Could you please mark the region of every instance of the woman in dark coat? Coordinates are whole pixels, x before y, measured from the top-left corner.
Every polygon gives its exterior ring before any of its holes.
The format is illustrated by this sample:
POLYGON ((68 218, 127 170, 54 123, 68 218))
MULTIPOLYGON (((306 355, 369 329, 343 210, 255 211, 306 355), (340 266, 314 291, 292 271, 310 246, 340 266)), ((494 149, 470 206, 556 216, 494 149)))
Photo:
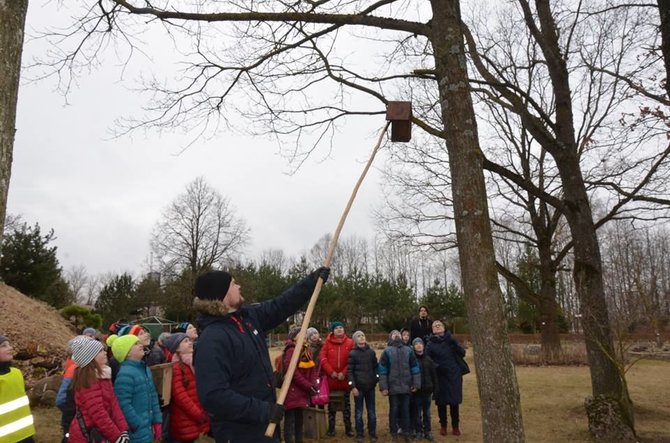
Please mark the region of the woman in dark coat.
POLYGON ((446 330, 443 321, 435 320, 432 325, 433 335, 429 338, 425 354, 435 363, 438 383, 437 390, 435 394, 435 402, 437 406, 440 424, 440 435, 447 435, 447 425, 446 408, 449 404, 453 430, 453 435, 461 435, 459 427, 459 406, 463 398, 463 380, 461 370, 456 360, 456 355, 465 356, 465 350, 446 330))

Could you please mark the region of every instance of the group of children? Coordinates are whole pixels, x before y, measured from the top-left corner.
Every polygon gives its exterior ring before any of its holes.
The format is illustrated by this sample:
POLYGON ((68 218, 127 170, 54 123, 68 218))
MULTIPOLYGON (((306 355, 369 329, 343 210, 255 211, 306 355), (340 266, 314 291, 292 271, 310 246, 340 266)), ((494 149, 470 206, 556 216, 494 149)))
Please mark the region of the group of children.
MULTIPOLYGON (((387 345, 379 359, 374 349, 370 347, 363 332, 358 330, 349 339, 344 332, 344 326, 339 320, 331 324, 330 332, 322 346, 317 329, 311 328, 307 330, 305 344, 285 402, 286 414, 284 426, 284 439, 286 443, 302 442, 302 408, 310 406, 310 398, 319 388, 320 377, 328 377, 331 401, 339 394, 345 404, 338 404, 338 410, 342 408, 346 436, 354 437, 350 416, 349 395, 354 396, 355 436, 357 442, 364 442, 364 430, 363 411, 367 411, 367 431, 371 442, 377 441, 375 396, 377 383, 382 394, 389 398, 389 425, 392 442, 401 438, 407 441, 423 439, 433 441, 430 412, 434 391, 437 396, 440 415, 440 435, 446 435, 446 414, 441 413, 448 403, 452 409, 452 424, 455 435, 460 435, 458 420, 458 401, 444 395, 453 388, 449 377, 462 379, 461 373, 453 374, 443 358, 442 343, 448 343, 447 351, 465 355, 465 350, 449 335, 444 336, 443 322, 435 322, 436 334, 426 338, 431 352, 440 360, 442 367, 440 371, 429 355, 423 338, 416 338, 410 343, 409 330, 391 331, 387 345)), ((300 328, 291 328, 283 356, 284 372, 295 348, 295 340, 300 328)), ((328 436, 335 436, 335 409, 331 403, 328 413, 328 436)), ((455 389, 462 389, 462 384, 455 389)))
POLYGON ((193 326, 184 324, 181 332, 162 334, 152 348, 150 333, 140 325, 112 325, 109 332, 115 332, 104 339, 107 346, 96 336, 96 331, 89 328, 68 343, 72 357, 66 362, 64 378, 57 396, 56 404, 62 412, 63 441, 76 443, 105 441, 117 443, 135 442, 146 443, 157 441, 178 443, 195 441, 200 435, 209 431, 209 419, 199 402, 195 387, 195 378, 193 364, 193 344, 197 337, 197 331, 193 326), (150 366, 173 361, 170 406, 163 409, 154 383, 150 366))
MULTIPOLYGON (((156 441, 175 443, 193 442, 209 431, 209 418, 198 400, 193 363, 193 347, 198 335, 194 325, 182 323, 178 332, 161 334, 152 348, 150 333, 140 325, 112 325, 109 336, 101 337, 89 327, 68 343, 71 355, 65 365, 64 377, 55 402, 62 412, 63 442, 79 442, 150 443, 156 441), (150 366, 173 361, 171 399, 168 406, 161 408, 161 401, 154 384, 150 366)), ((285 401, 284 436, 286 443, 303 442, 303 409, 315 405, 323 384, 321 378, 327 378, 330 397, 328 435, 335 436, 335 414, 331 400, 339 394, 342 400, 346 435, 353 438, 348 395, 353 395, 355 410, 355 434, 357 442, 364 442, 363 411, 367 411, 367 431, 372 442, 377 441, 375 394, 377 383, 382 395, 389 397, 389 424, 392 441, 402 438, 406 441, 421 439, 432 440, 430 409, 434 394, 440 416, 441 434, 446 436, 446 405, 451 406, 451 417, 455 435, 461 435, 458 426, 458 405, 462 400, 462 375, 449 363, 455 354, 465 356, 464 348, 445 331, 443 322, 434 321, 432 336, 410 340, 408 331, 393 330, 379 360, 361 330, 347 338, 342 322, 334 321, 324 343, 315 327, 308 329, 304 346, 285 401)), ((7 337, 0 337, 0 443, 32 442, 35 431, 21 372, 11 367, 12 349, 7 337)), ((295 340, 300 329, 292 327, 281 358, 284 372, 295 350, 295 340)))

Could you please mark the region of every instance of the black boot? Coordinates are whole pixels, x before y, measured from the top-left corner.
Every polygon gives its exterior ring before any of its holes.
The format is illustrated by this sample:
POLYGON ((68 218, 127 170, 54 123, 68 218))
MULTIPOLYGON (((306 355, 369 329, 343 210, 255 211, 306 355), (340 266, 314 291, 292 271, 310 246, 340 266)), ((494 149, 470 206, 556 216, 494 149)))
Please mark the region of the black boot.
POLYGON ((329 409, 328 414, 328 430, 326 434, 326 435, 331 437, 336 435, 335 434, 335 412, 329 409))

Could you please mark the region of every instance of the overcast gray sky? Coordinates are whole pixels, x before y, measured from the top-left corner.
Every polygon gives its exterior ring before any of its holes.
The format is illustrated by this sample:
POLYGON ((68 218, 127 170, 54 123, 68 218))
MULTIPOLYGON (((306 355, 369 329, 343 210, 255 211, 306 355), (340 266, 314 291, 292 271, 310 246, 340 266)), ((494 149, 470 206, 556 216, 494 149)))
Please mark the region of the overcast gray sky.
MULTIPOLYGON (((307 250, 325 233, 333 232, 352 189, 376 141, 376 134, 384 124, 383 117, 348 123, 329 158, 325 148, 307 161, 295 175, 287 175, 291 168, 277 153, 277 145, 268 139, 236 136, 222 132, 214 140, 201 140, 182 152, 191 134, 135 133, 132 137, 112 138, 110 133, 114 120, 120 116, 139 115, 143 102, 131 88, 138 87, 131 69, 121 81, 117 62, 110 58, 107 65, 82 77, 67 99, 55 91, 55 81, 26 82, 27 73, 20 87, 14 157, 7 213, 21 216, 30 224, 38 222, 42 228, 55 230, 60 261, 64 268, 83 264, 90 273, 130 271, 136 273, 147 270, 150 233, 163 208, 198 176, 203 176, 210 185, 229 199, 251 229, 252 242, 247 249, 251 258, 268 249, 281 249, 294 257, 307 250)), ((370 212, 380 199, 379 185, 380 175, 374 167, 363 185, 345 226, 343 236, 353 235, 369 238, 375 234, 370 212)), ((28 34, 59 21, 55 1, 31 1, 27 19, 28 34)), ((23 55, 24 65, 46 51, 46 43, 29 40, 23 55)), ((383 152, 374 164, 379 168, 384 160, 383 152)), ((152 69, 148 60, 146 65, 133 68, 152 69)))

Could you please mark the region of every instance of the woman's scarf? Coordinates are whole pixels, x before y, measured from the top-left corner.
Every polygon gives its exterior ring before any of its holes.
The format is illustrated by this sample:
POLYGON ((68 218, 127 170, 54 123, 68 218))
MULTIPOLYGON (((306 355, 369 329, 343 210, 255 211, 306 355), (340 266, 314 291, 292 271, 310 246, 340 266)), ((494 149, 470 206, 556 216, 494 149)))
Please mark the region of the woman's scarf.
POLYGON ((181 362, 189 366, 195 374, 195 370, 193 364, 193 353, 183 354, 174 353, 172 359, 173 362, 181 362))
POLYGON ((100 379, 110 379, 111 381, 112 375, 112 370, 110 366, 106 365, 104 365, 101 370, 98 377, 100 379))
POLYGON ((315 366, 315 362, 313 361, 312 354, 307 344, 304 344, 303 348, 300 354, 298 366, 300 368, 309 369, 307 368, 312 368, 315 366))

